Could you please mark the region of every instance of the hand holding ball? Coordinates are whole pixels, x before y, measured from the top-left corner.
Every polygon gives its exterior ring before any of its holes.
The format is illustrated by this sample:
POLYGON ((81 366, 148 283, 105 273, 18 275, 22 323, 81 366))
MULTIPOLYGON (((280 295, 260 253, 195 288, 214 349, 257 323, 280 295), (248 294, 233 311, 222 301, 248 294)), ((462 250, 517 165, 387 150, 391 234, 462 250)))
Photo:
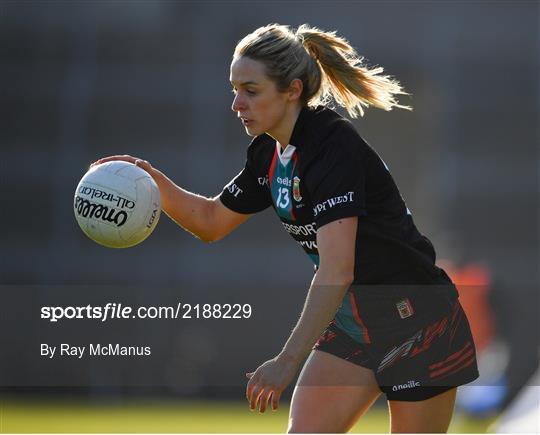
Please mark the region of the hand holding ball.
POLYGON ((161 209, 159 189, 152 177, 146 171, 131 163, 124 161, 110 161, 92 167, 83 177, 77 187, 74 199, 74 210, 76 219, 83 232, 94 241, 104 246, 114 248, 125 248, 133 246, 145 240, 153 231, 159 219, 161 209))

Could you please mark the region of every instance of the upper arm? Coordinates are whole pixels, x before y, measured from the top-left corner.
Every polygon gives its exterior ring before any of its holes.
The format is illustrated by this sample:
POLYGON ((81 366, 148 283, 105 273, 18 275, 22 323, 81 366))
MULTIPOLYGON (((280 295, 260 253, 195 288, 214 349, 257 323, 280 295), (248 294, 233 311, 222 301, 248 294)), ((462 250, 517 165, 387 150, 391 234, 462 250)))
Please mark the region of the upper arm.
POLYGON ((333 221, 349 217, 366 215, 366 155, 362 140, 355 132, 346 129, 327 140, 323 149, 304 177, 304 182, 310 195, 314 210, 314 220, 319 228, 333 221))
POLYGON ((213 241, 220 240, 252 216, 252 214, 244 214, 233 211, 225 206, 221 201, 219 195, 218 197, 213 198, 211 204, 211 214, 210 218, 212 225, 214 237, 213 236, 213 241))
POLYGON ((267 178, 263 170, 265 166, 260 159, 254 158, 249 148, 245 165, 241 172, 227 184, 219 195, 212 199, 211 216, 210 220, 215 232, 215 236, 214 240, 218 240, 225 236, 254 214, 265 209, 271 205, 271 196, 268 187, 267 178))
POLYGON ((319 270, 329 274, 339 280, 352 282, 354 275, 356 241, 358 217, 354 216, 335 220, 321 227, 317 231, 317 243, 320 261, 319 270))

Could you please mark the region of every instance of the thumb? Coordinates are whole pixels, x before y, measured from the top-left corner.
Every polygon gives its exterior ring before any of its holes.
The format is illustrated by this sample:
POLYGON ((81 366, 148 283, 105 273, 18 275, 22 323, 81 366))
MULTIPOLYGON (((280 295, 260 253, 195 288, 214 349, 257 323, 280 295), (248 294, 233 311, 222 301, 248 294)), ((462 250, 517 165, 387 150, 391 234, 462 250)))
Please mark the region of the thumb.
POLYGON ((147 161, 141 159, 137 159, 135 162, 135 165, 142 168, 146 170, 150 167, 150 163, 147 161))

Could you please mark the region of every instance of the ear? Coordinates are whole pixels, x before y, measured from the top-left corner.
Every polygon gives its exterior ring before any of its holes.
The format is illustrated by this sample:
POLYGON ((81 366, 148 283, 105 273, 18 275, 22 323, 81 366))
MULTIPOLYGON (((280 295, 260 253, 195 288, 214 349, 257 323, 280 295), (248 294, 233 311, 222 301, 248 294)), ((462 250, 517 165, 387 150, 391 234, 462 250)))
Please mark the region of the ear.
POLYGON ((293 79, 290 84, 287 93, 288 91, 288 97, 290 101, 299 100, 302 94, 303 88, 303 84, 301 80, 299 79, 293 79))

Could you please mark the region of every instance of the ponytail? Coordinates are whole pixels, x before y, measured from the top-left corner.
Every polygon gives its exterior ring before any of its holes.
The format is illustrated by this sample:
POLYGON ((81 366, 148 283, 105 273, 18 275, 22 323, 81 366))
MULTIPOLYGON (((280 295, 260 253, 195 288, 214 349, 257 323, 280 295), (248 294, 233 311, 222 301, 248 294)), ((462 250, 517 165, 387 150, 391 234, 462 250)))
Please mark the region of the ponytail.
POLYGON ((336 35, 336 32, 328 32, 303 24, 293 33, 288 26, 274 24, 259 28, 239 42, 235 50, 235 57, 246 56, 265 64, 268 76, 276 82, 279 90, 284 91, 296 77, 301 80, 304 88, 302 98, 304 104, 312 106, 327 104, 332 101, 345 108, 351 117, 363 116, 365 107, 374 106, 388 111, 397 108, 412 110, 409 106, 400 105, 395 96, 400 94, 407 95, 397 80, 382 74, 383 67, 369 68, 363 64, 363 58, 359 56, 347 40, 336 35))
POLYGON ((382 75, 383 67, 369 69, 362 64, 363 58, 359 56, 351 45, 344 38, 337 36, 335 32, 325 32, 313 27, 303 25, 298 28, 296 35, 312 58, 316 60, 323 72, 323 78, 317 100, 310 103, 315 104, 325 104, 330 97, 339 105, 345 108, 351 117, 363 116, 364 108, 371 106, 377 107, 388 111, 395 107, 409 110, 412 108, 398 104, 396 95, 405 93, 397 81, 388 76, 382 75))

